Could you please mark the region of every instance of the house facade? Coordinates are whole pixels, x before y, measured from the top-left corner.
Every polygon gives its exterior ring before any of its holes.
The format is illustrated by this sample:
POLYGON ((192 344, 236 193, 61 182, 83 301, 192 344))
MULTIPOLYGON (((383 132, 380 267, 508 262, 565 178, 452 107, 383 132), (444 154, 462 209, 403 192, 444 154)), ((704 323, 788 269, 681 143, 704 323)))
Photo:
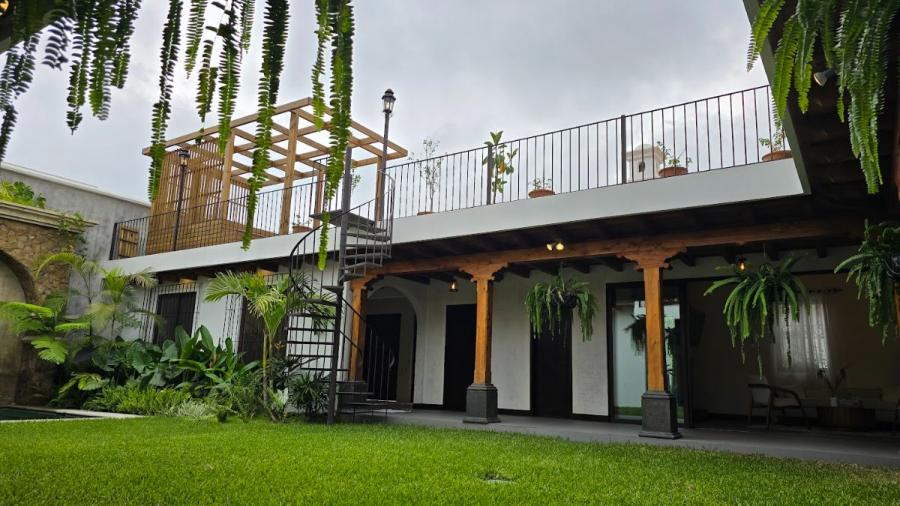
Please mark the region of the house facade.
POLYGON ((770 89, 762 86, 429 159, 404 162, 405 149, 355 122, 342 187, 330 198, 324 192, 325 145, 302 100, 278 109, 271 165, 252 228, 255 239, 245 251, 239 241, 245 223, 247 158, 252 148, 252 116, 236 120, 223 157, 210 147, 218 142, 216 129, 190 134, 171 140, 161 196, 148 216, 115 224, 109 266, 156 272, 163 283, 146 294, 147 309, 161 313, 167 324, 135 329, 135 338, 163 339, 178 325, 191 329, 203 324, 219 336, 232 338, 249 357, 258 352, 258 327, 238 299, 204 302, 204 288, 219 271, 246 270, 303 279, 320 294, 332 289, 340 315, 334 333, 311 330, 309 313, 291 316, 282 341, 286 354, 304 358, 299 368, 363 382, 367 397, 421 407, 457 410, 467 422, 499 422, 504 412, 642 423, 644 436, 679 437, 678 427, 754 416, 750 382, 763 381, 791 388, 808 406, 793 416, 820 416, 826 425, 833 396, 819 376, 848 371, 841 398, 865 418, 854 422, 868 426, 897 417, 900 347, 866 325, 866 305, 856 299, 856 288, 832 270, 855 250, 865 221, 896 216, 896 202, 867 196, 845 138, 826 138, 807 117, 787 118, 782 153, 770 153, 758 140, 779 137, 772 118, 770 89), (744 350, 733 346, 722 316, 724 293, 703 294, 711 283, 740 266, 774 262, 796 256, 795 270, 811 290, 811 310, 799 322, 779 326, 771 344, 744 350), (586 337, 577 318, 562 329, 535 340, 523 300, 531 287, 559 275, 587 283, 599 304, 586 337), (330 230, 326 270, 316 266, 322 229, 330 230), (324 223, 327 210, 336 218, 324 223))

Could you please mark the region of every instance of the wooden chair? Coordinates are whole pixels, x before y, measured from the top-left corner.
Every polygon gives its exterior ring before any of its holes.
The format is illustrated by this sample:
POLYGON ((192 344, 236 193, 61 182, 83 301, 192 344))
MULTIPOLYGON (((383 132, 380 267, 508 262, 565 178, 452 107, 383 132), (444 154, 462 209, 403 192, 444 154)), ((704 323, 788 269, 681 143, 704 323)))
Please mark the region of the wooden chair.
POLYGON ((808 428, 811 427, 810 420, 800 398, 797 393, 789 389, 769 384, 765 377, 751 376, 748 385, 751 393, 748 410, 748 427, 752 422, 753 409, 766 409, 766 429, 770 428, 773 409, 780 410, 782 416, 786 416, 786 408, 798 408, 802 413, 808 428))

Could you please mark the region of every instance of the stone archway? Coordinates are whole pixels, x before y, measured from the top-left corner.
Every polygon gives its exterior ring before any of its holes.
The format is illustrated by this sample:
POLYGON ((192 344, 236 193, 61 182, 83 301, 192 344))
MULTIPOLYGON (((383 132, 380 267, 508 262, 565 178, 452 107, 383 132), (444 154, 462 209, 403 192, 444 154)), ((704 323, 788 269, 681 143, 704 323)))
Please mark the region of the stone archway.
MULTIPOLYGON (((22 345, 21 339, 10 330, 8 325, 0 321, 0 405, 14 403, 18 380, 20 363, 21 359, 22 345)), ((0 301, 18 301, 26 299, 26 294, 18 275, 0 253, 0 301)))
MULTIPOLYGON (((66 291, 69 280, 69 269, 61 265, 48 266, 37 279, 31 271, 41 259, 64 248, 66 244, 59 231, 60 224, 66 217, 59 212, 0 201, 0 258, 2 282, 0 301, 15 300, 39 304, 50 294, 66 291)), ((52 375, 54 368, 50 363, 40 360, 32 347, 17 337, 10 338, 8 330, 3 330, 0 341, 0 405, 13 400, 18 404, 37 404, 46 402, 53 391, 52 375), (8 399, 9 391, 14 392, 13 399, 8 399)))

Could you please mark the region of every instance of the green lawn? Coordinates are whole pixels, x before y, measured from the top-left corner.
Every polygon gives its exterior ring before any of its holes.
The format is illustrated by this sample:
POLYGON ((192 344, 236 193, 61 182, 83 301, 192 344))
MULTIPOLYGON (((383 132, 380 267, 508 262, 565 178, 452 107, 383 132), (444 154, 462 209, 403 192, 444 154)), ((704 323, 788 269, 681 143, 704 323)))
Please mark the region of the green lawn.
POLYGON ((584 503, 746 503, 871 504, 900 502, 900 472, 637 445, 584 444, 539 437, 471 431, 436 430, 409 426, 276 424, 265 422, 198 422, 182 419, 153 418, 128 420, 99 420, 0 424, 0 504, 126 504, 436 503, 561 504, 584 503), (510 482, 489 483, 485 475, 506 477, 510 482))

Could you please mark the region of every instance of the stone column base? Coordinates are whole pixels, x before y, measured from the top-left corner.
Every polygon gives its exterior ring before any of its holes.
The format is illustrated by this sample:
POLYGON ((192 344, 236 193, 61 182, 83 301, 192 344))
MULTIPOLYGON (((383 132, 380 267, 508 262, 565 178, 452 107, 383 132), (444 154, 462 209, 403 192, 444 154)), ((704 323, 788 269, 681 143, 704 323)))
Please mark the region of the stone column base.
POLYGON ((668 392, 648 391, 642 395, 642 429, 638 436, 671 439, 677 439, 682 437, 678 430, 676 404, 674 396, 668 392))
POLYGON ((466 415, 463 421, 467 423, 475 423, 484 424, 501 422, 497 415, 497 388, 491 384, 472 384, 467 388, 466 409, 466 415))

